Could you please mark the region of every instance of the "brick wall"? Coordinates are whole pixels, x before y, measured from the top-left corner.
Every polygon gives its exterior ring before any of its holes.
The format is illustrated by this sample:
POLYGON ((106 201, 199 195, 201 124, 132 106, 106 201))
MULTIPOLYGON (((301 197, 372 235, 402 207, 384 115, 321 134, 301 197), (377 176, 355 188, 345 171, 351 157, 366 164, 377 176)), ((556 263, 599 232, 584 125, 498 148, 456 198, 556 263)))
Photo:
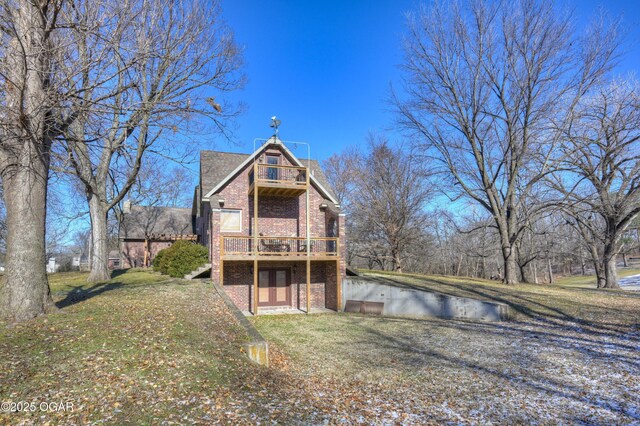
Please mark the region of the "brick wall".
POLYGON ((226 262, 224 266, 225 270, 223 287, 226 292, 239 309, 243 311, 250 311, 251 302, 253 294, 252 290, 253 278, 250 269, 254 262, 226 262))
MULTIPOLYGON (((237 306, 244 311, 251 311, 253 292, 253 276, 250 271, 253 262, 226 261, 224 265, 224 289, 237 306)), ((323 308, 336 309, 336 298, 337 294, 336 279, 336 266, 334 261, 317 261, 311 263, 311 308, 323 308)), ((271 268, 291 268, 291 307, 306 310, 306 262, 262 262, 260 267, 271 268), (295 273, 292 271, 295 264, 295 273)))
MULTIPOLYGON (((297 236, 304 237, 306 229, 306 196, 303 194, 298 197, 281 197, 259 196, 259 207, 258 232, 268 236, 297 236)), ((247 235, 253 235, 253 196, 249 194, 249 172, 254 165, 249 164, 217 194, 211 197, 215 203, 219 197, 225 200, 223 209, 238 209, 242 211, 242 233, 223 233, 227 236, 247 235)), ((311 236, 322 237, 327 235, 326 231, 327 213, 319 208, 324 200, 313 184, 309 191, 311 236)), ((218 228, 211 223, 211 239, 219 238, 221 234, 218 228)), ((289 161, 283 156, 282 164, 290 165, 289 161)))
MULTIPOLYGON (((209 224, 209 245, 212 267, 211 276, 214 281, 219 281, 220 273, 220 236, 253 236, 253 196, 249 194, 249 172, 253 166, 251 162, 217 194, 212 196, 212 202, 216 205, 219 198, 225 199, 223 209, 238 209, 242 211, 242 233, 220 233, 220 213, 217 209, 210 210, 209 224)), ((266 236, 306 237, 306 194, 296 197, 259 196, 258 232, 266 236)), ((309 190, 309 199, 310 237, 328 237, 328 223, 331 218, 335 219, 340 248, 340 268, 342 277, 345 271, 344 228, 344 216, 338 215, 329 209, 320 209, 320 205, 324 202, 324 198, 312 184, 309 190)), ((311 299, 313 307, 323 307, 336 308, 336 271, 335 262, 312 262, 312 294, 311 299)), ((224 285, 227 292, 243 311, 249 309, 253 279, 248 269, 253 263, 229 262, 225 263, 224 285)), ((305 262, 297 262, 297 274, 292 274, 292 306, 306 309, 306 285, 305 262)), ((281 165, 292 165, 283 154, 281 158, 281 165)), ((280 151, 268 150, 267 154, 280 151)), ((285 265, 291 266, 294 262, 289 262, 285 265)))
MULTIPOLYGON (((142 267, 144 262, 145 242, 143 241, 123 241, 121 244, 123 263, 122 261, 122 268, 142 267)), ((158 252, 163 249, 170 247, 172 243, 170 242, 151 242, 149 246, 151 256, 151 260, 153 260, 158 252)))

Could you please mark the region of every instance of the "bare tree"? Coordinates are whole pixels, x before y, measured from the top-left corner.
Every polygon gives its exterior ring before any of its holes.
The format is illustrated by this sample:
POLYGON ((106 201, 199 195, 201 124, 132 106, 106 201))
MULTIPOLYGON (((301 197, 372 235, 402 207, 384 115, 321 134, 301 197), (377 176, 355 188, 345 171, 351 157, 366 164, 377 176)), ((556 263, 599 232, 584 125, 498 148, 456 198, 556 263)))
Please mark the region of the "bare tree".
POLYGON ((70 19, 77 23, 70 31, 76 48, 72 55, 77 58, 76 68, 87 71, 78 74, 73 67, 68 70, 72 84, 82 89, 82 96, 74 100, 81 112, 65 132, 66 150, 60 159, 83 183, 90 212, 92 235, 92 262, 89 282, 109 279, 107 218, 109 211, 119 204, 135 184, 145 156, 149 152, 172 158, 191 147, 184 135, 195 130, 195 118, 208 118, 211 132, 228 132, 229 120, 239 111, 231 105, 218 103, 213 96, 239 88, 244 80, 238 72, 241 65, 241 56, 230 31, 221 20, 218 1, 192 0, 130 0, 103 2, 76 0, 77 6, 69 11, 70 19), (112 19, 104 20, 104 4, 108 4, 112 19))
POLYGON ((338 154, 334 154, 322 163, 323 169, 332 188, 343 210, 349 210, 349 204, 354 194, 355 186, 355 160, 358 158, 359 154, 355 148, 350 147, 338 154))
POLYGON ((616 52, 617 42, 615 28, 594 28, 587 38, 577 38, 568 16, 559 12, 552 3, 529 0, 502 2, 479 1, 437 3, 430 9, 423 9, 409 21, 409 35, 405 42, 404 79, 405 98, 394 95, 402 126, 416 135, 417 146, 425 152, 425 159, 433 160, 432 166, 450 178, 448 192, 454 196, 463 196, 474 200, 492 215, 499 233, 504 266, 503 281, 508 284, 518 283, 516 244, 527 224, 522 208, 541 179, 551 168, 550 157, 558 140, 553 124, 565 122, 568 113, 583 93, 610 69, 616 52))
POLYGON ((563 156, 563 166, 554 177, 552 184, 554 188, 560 190, 565 197, 564 208, 570 213, 571 219, 589 246, 598 278, 598 287, 618 288, 616 266, 616 259, 622 248, 622 239, 628 227, 640 212, 640 88, 636 81, 619 81, 600 88, 592 95, 583 99, 572 116, 571 124, 564 132, 566 139, 562 147, 563 156))
MULTIPOLYGON (((110 241, 114 241, 120 251, 119 242, 120 231, 125 218, 125 204, 144 206, 187 207, 192 202, 193 192, 193 178, 185 167, 176 166, 172 167, 165 159, 165 167, 158 167, 163 161, 147 161, 143 163, 135 182, 128 193, 126 201, 122 200, 113 207, 108 222, 108 233, 110 241)), ((117 186, 111 189, 116 194, 120 192, 117 186)))
POLYGON ((7 236, 6 217, 6 211, 4 203, 4 197, 2 185, 2 181, 0 179, 0 254, 2 257, 2 261, 4 265, 4 256, 6 252, 6 240, 7 236))
POLYGON ((53 39, 62 2, 51 0, 2 0, 0 4, 0 85, 4 88, 0 92, 0 166, 6 211, 7 240, 6 272, 4 285, 0 290, 0 315, 12 321, 26 320, 46 312, 53 307, 45 269, 45 231, 47 188, 51 145, 61 125, 56 119, 57 98, 61 93, 55 84, 54 71, 56 54, 53 39))
POLYGON ((434 192, 425 183, 425 171, 412 155, 406 152, 400 147, 392 147, 386 138, 370 135, 368 143, 369 153, 358 157, 355 169, 355 189, 352 201, 352 220, 356 229, 356 235, 361 235, 360 242, 365 242, 369 250, 376 250, 379 254, 379 248, 384 248, 393 270, 401 272, 410 246, 419 243, 426 224, 425 205, 434 192), (358 232, 357 227, 363 228, 358 232))

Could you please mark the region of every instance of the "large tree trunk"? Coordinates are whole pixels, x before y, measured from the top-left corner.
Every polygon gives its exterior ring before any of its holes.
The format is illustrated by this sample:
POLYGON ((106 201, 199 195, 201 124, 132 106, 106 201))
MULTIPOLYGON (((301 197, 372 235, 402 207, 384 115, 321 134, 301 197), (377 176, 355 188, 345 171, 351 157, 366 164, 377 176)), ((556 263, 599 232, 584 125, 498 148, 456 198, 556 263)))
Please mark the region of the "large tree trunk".
POLYGON ((108 266, 108 262, 109 244, 107 226, 107 214, 106 207, 96 194, 90 194, 88 200, 90 212, 92 243, 91 252, 92 252, 91 261, 91 271, 87 281, 94 282, 105 281, 110 279, 110 272, 108 266))
POLYGON ((394 247, 391 251, 392 259, 392 265, 393 271, 397 272, 402 273, 402 260, 401 258, 399 249, 395 248, 394 247))
POLYGON ((510 229, 514 228, 513 218, 516 214, 515 209, 511 208, 505 216, 506 217, 496 217, 496 223, 500 236, 501 246, 501 250, 503 257, 504 275, 502 280, 504 284, 511 285, 519 284, 518 275, 519 266, 517 262, 517 249, 515 241, 515 238, 511 238, 511 234, 510 229))
POLYGON ((594 244, 590 244, 589 249, 590 247, 590 253, 596 276, 597 282, 597 288, 605 288, 606 284, 606 281, 604 269, 605 269, 599 256, 597 246, 594 244))
POLYGON ((515 257, 511 256, 505 259, 505 270, 504 283, 509 285, 513 285, 518 284, 519 280, 518 279, 518 266, 515 257))
POLYGON ((4 190, 7 227, 6 279, 4 287, 0 293, 0 311, 5 319, 15 322, 27 320, 46 313, 54 307, 51 297, 46 272, 45 227, 48 166, 48 153, 42 156, 39 148, 31 141, 26 141, 20 154, 17 163, 4 170, 2 177, 4 190))
POLYGON ((503 244, 502 248, 502 252, 504 261, 504 265, 505 271, 503 281, 504 284, 513 285, 518 284, 518 265, 516 259, 515 250, 514 246, 507 244, 503 244))
POLYGON ((620 288, 617 279, 617 269, 616 264, 617 256, 615 252, 612 247, 606 245, 604 252, 603 258, 604 274, 604 283, 598 282, 598 288, 605 288, 616 289, 620 288))
POLYGON ((4 86, 5 108, 0 115, 2 119, 2 131, 0 163, 4 192, 7 228, 7 243, 5 283, 0 290, 0 316, 12 321, 24 321, 45 313, 53 307, 46 274, 45 232, 47 187, 51 142, 49 123, 51 108, 47 97, 48 83, 48 42, 45 31, 45 15, 36 2, 18 1, 12 13, 13 26, 9 30, 10 40, 5 50, 0 72, 4 74, 4 86))

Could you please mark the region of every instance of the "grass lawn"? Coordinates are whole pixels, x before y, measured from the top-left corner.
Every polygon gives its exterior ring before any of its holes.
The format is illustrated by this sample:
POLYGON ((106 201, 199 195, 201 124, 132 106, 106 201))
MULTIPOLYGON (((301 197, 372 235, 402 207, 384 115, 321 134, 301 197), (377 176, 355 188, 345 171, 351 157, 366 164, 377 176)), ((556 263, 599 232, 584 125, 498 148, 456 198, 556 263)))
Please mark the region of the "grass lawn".
POLYGON ((209 283, 169 279, 153 272, 131 270, 99 284, 86 284, 86 274, 55 274, 50 277, 53 295, 60 309, 56 313, 14 326, 0 325, 0 401, 35 403, 34 412, 0 413, 0 424, 296 424, 421 424, 451 422, 474 423, 572 423, 631 424, 640 422, 640 333, 638 327, 640 294, 551 286, 522 286, 507 288, 491 282, 458 280, 442 277, 390 277, 443 292, 499 300, 517 307, 517 320, 505 323, 488 323, 372 317, 345 314, 264 316, 251 319, 270 342, 270 369, 253 365, 239 351, 246 337, 209 283), (38 408, 41 402, 73 403, 73 411, 43 411, 38 408))
MULTIPOLYGON (((557 279, 556 284, 563 286, 573 287, 594 288, 596 287, 596 283, 595 276, 591 275, 574 275, 572 276, 568 276, 557 279)), ((618 279, 634 275, 640 275, 640 268, 636 267, 632 267, 630 268, 626 268, 618 269, 618 279)))
POLYGON ((169 424, 252 423, 255 418, 270 418, 271 410, 266 406, 272 398, 284 399, 278 389, 287 389, 291 380, 278 371, 254 367, 239 350, 247 337, 209 284, 197 281, 174 280, 152 272, 134 270, 117 274, 109 282, 86 284, 87 273, 54 274, 50 276, 52 292, 60 311, 13 327, 0 324, 0 401, 35 403, 35 412, 0 412, 0 424, 84 424, 89 423, 126 424, 157 424, 165 421, 169 424), (73 411, 40 411, 41 402, 72 403, 73 411), (267 384, 277 389, 272 393, 261 392, 267 384))
POLYGON ((253 319, 256 326, 278 350, 290 355, 289 368, 299 370, 298 374, 314 378, 320 393, 328 395, 325 410, 334 405, 336 415, 347 412, 353 422, 374 420, 380 423, 492 423, 639 424, 640 417, 640 293, 546 286, 523 285, 508 287, 490 281, 457 279, 445 277, 395 276, 384 274, 387 278, 449 294, 501 301, 510 305, 517 312, 514 322, 488 323, 431 319, 387 318, 346 314, 317 316, 266 316, 253 319))

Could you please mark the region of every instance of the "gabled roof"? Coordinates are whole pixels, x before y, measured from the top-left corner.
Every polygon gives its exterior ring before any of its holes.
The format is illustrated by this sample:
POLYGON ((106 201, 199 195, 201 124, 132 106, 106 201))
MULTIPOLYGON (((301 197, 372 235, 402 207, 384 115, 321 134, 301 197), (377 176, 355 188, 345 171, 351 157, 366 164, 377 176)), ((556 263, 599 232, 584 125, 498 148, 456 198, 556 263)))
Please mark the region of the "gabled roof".
POLYGON ((316 160, 298 159, 279 139, 271 138, 252 154, 243 154, 212 151, 201 151, 201 164, 200 164, 203 199, 208 200, 212 195, 216 193, 234 177, 248 165, 269 146, 275 145, 282 149, 292 162, 298 166, 307 167, 310 171, 310 181, 320 192, 324 197, 335 204, 339 204, 319 164, 316 160))
POLYGON ((120 228, 120 238, 127 239, 144 239, 152 235, 165 234, 173 234, 190 235, 195 234, 191 208, 160 207, 156 206, 131 206, 131 212, 124 215, 124 218, 120 228))
POLYGON ((206 198, 209 191, 228 176, 245 160, 249 157, 249 154, 245 154, 213 151, 200 151, 200 171, 202 190, 201 195, 206 198))

